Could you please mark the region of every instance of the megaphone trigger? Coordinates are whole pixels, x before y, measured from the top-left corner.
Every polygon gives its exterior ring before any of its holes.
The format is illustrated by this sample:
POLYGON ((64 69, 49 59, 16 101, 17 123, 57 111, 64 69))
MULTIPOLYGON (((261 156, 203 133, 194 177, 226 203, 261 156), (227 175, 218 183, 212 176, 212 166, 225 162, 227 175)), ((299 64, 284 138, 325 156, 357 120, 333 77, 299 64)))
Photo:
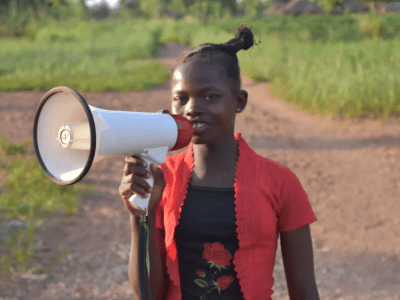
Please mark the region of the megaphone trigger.
MULTIPOLYGON (((163 163, 167 154, 168 150, 168 146, 162 146, 164 147, 153 148, 144 150, 139 156, 144 159, 147 164, 146 168, 150 175, 150 178, 145 180, 152 188, 154 185, 154 178, 151 172, 150 167, 151 163, 155 164, 156 166, 163 163)), ((145 198, 135 194, 136 195, 131 196, 129 200, 132 206, 136 209, 142 211, 147 211, 150 199, 150 194, 145 198)))

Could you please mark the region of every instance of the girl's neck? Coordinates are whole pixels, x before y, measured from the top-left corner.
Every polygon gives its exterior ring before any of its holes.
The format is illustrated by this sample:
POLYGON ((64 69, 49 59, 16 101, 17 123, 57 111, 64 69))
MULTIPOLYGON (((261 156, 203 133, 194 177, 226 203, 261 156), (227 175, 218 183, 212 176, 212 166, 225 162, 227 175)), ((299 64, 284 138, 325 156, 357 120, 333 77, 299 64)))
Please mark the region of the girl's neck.
POLYGON ((236 162, 237 156, 237 143, 235 138, 233 134, 225 137, 211 144, 194 144, 193 146, 194 162, 195 166, 208 165, 210 164, 215 165, 223 165, 229 163, 236 162))
POLYGON ((192 179, 192 184, 197 185, 228 187, 233 186, 233 182, 235 175, 238 152, 238 146, 233 134, 232 134, 211 144, 193 144, 194 167, 192 179))

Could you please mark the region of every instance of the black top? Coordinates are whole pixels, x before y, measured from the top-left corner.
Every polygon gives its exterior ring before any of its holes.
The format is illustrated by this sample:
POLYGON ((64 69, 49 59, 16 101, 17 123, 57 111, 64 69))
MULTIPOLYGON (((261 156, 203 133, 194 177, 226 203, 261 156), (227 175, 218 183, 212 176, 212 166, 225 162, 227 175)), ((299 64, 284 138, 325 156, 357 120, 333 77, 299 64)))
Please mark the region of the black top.
POLYGON ((182 210, 179 224, 176 228, 175 237, 178 253, 182 293, 182 300, 216 300, 244 300, 238 281, 232 260, 235 252, 238 248, 238 242, 236 228, 234 188, 217 188, 189 186, 188 191, 182 210))

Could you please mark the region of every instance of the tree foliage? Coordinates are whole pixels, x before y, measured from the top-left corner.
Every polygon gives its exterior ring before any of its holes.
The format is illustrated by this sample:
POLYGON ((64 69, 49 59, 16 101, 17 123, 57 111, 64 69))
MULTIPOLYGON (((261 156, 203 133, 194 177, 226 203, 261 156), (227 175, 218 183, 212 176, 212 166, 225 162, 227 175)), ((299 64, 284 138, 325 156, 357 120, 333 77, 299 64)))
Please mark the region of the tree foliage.
MULTIPOLYGON (((311 1, 315 2, 323 8, 326 10, 324 11, 330 12, 333 8, 334 7, 338 5, 342 5, 344 2, 344 0, 313 0, 311 1)), ((371 9, 377 11, 382 8, 382 5, 386 3, 397 2, 399 1, 397 0, 356 0, 359 1, 364 2, 371 9)))
POLYGON ((91 13, 83 0, 73 1, 75 0, 0 0, 0 36, 23 36, 27 34, 29 35, 31 31, 34 32, 37 27, 38 22, 49 17, 59 20, 74 17, 82 18, 86 19, 91 16, 91 13))
POLYGON ((335 6, 340 5, 343 3, 343 0, 313 0, 313 2, 315 2, 320 6, 327 12, 330 12, 335 6))
POLYGON ((246 18, 250 19, 254 19, 261 18, 266 8, 270 5, 270 1, 250 0, 242 0, 241 5, 245 10, 246 14, 246 18))
POLYGON ((138 0, 139 8, 145 17, 160 17, 164 15, 170 15, 177 16, 190 15, 199 19, 206 20, 218 18, 228 15, 232 16, 237 13, 237 4, 235 0, 138 0))

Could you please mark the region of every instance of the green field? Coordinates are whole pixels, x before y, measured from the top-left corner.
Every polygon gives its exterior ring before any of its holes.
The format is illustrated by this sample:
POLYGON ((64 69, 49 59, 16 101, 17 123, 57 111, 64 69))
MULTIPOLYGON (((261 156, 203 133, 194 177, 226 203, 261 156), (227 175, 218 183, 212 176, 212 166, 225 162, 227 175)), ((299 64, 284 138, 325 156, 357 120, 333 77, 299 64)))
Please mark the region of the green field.
POLYGON ((64 85, 73 87, 79 90, 91 92, 143 90, 160 85, 168 79, 169 74, 167 68, 159 62, 152 60, 159 48, 159 38, 160 29, 154 26, 150 27, 146 22, 115 21, 95 22, 80 22, 62 23, 50 22, 40 27, 33 37, 19 39, 1 39, 0 56, 0 91, 29 90, 48 90, 56 86, 64 85))
MULTIPOLYGON (((284 16, 247 22, 252 27, 257 39, 261 43, 248 51, 241 51, 238 55, 242 71, 256 81, 268 81, 272 83, 272 89, 275 95, 286 101, 294 103, 302 108, 323 114, 329 114, 336 117, 353 117, 358 118, 369 117, 386 119, 400 116, 400 75, 400 51, 400 19, 397 15, 379 16, 372 14, 355 16, 302 16, 298 17, 284 16)), ((185 26, 170 22, 165 25, 162 37, 167 41, 179 41, 195 45, 207 42, 224 42, 231 38, 235 28, 243 20, 228 20, 205 26, 195 28, 190 26, 190 30, 185 26)))
MULTIPOLYGON (((272 91, 282 99, 309 110, 338 117, 375 117, 385 119, 400 116, 400 79, 399 75, 400 17, 396 15, 385 15, 366 14, 338 16, 278 16, 248 22, 261 44, 239 54, 242 71, 255 80, 272 82, 272 91)), ((179 20, 167 19, 151 20, 119 19, 121 20, 59 22, 51 21, 40 25, 37 30, 21 39, 2 39, 0 50, 0 91, 29 90, 48 90, 55 86, 64 85, 88 92, 144 90, 163 84, 169 77, 167 68, 151 58, 156 57, 162 44, 179 42, 191 45, 208 42, 223 42, 231 38, 237 25, 246 21, 242 19, 224 19, 206 24, 193 19, 179 20)))

